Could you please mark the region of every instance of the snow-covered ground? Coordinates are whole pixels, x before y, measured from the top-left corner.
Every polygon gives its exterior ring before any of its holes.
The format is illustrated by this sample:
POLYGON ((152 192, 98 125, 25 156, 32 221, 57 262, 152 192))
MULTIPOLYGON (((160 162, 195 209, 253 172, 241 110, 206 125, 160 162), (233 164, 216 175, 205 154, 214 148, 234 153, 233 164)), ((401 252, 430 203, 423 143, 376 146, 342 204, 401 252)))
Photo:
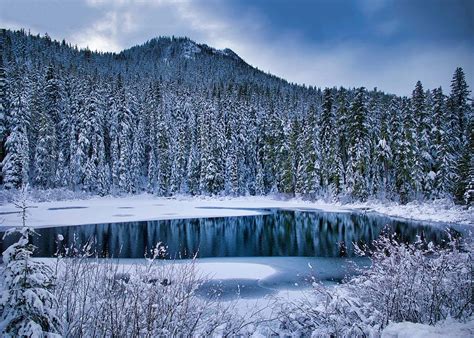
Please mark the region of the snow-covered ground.
MULTIPOLYGON (((58 226, 137 221, 188 218, 255 215, 261 213, 258 209, 270 208, 315 209, 338 212, 348 212, 354 209, 368 211, 373 211, 391 216, 420 220, 469 224, 474 224, 474 208, 467 210, 446 201, 441 201, 429 203, 412 203, 405 205, 390 203, 370 202, 349 204, 329 203, 322 201, 311 202, 299 199, 286 200, 269 197, 208 198, 204 197, 187 197, 161 198, 146 194, 121 197, 106 196, 84 199, 44 202, 31 202, 28 211, 28 224, 35 227, 46 226, 58 226)), ((16 226, 21 224, 18 210, 13 204, 9 203, 0 206, 0 224, 4 226, 16 226)))
POLYGON ((406 218, 407 219, 440 222, 466 224, 474 225, 474 208, 467 209, 463 206, 455 205, 452 201, 444 200, 437 200, 430 202, 411 202, 405 205, 401 205, 394 202, 388 202, 384 203, 372 201, 363 203, 356 203, 344 206, 357 209, 362 208, 367 208, 376 212, 389 216, 406 218))
POLYGON ((474 317, 471 317, 471 319, 465 323, 461 323, 451 319, 449 320, 442 321, 433 326, 429 325, 409 322, 392 323, 387 326, 382 333, 382 338, 417 338, 438 337, 447 338, 474 337, 474 317))

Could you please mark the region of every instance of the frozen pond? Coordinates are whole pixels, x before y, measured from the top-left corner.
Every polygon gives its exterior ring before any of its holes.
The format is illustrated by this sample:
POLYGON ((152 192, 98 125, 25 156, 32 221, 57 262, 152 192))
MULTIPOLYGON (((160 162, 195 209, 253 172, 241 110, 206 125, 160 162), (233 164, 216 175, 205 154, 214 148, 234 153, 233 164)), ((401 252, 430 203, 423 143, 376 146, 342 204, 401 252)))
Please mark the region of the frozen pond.
MULTIPOLYGON (((402 241, 413 242, 419 237, 440 244, 447 239, 446 227, 390 218, 372 213, 355 212, 351 213, 339 213, 310 210, 282 210, 272 209, 261 215, 251 216, 115 223, 43 228, 36 229, 40 236, 32 239, 33 243, 37 248, 36 255, 42 257, 53 257, 57 249, 58 234, 64 236, 63 244, 67 246, 75 242, 78 247, 90 242, 99 255, 105 257, 116 257, 126 260, 143 258, 146 252, 160 241, 167 249, 167 258, 187 259, 196 254, 202 263, 219 263, 222 270, 223 263, 244 263, 271 267, 273 273, 263 278, 251 278, 244 264, 236 265, 238 270, 232 276, 224 278, 216 277, 204 285, 200 292, 206 293, 213 289, 218 289, 225 297, 239 292, 242 297, 259 297, 277 292, 278 290, 305 287, 313 279, 328 283, 340 281, 345 275, 353 273, 348 260, 354 261, 358 264, 368 264, 367 261, 354 257, 354 243, 367 244, 375 239, 384 231, 392 233, 396 232, 402 241)), ((15 239, 7 238, 1 242, 0 249, 3 250, 15 239)))
MULTIPOLYGON (((379 236, 383 230, 392 233, 396 232, 403 241, 411 242, 416 240, 417 236, 439 244, 447 238, 444 226, 434 226, 421 222, 413 222, 385 217, 374 213, 342 213, 296 210, 269 210, 265 215, 231 217, 110 223, 36 229, 40 236, 32 239, 33 244, 37 246, 36 255, 42 257, 53 257, 56 251, 58 235, 62 235, 66 246, 75 242, 79 247, 87 242, 93 242, 93 248, 102 256, 124 258, 143 258, 146 251, 155 246, 158 242, 162 242, 167 248, 169 258, 188 258, 196 254, 199 258, 210 257, 278 257, 287 256, 310 257, 350 257, 354 256, 353 243, 363 244, 369 243, 379 236)), ((7 238, 0 246, 1 251, 14 240, 7 238)))

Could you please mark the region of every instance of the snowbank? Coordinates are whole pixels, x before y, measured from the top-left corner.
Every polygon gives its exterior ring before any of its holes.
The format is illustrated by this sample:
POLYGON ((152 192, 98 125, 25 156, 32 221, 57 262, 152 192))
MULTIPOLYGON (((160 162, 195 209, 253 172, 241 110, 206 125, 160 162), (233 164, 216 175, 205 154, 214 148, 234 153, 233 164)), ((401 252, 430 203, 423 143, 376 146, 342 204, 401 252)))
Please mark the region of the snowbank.
POLYGON ((461 323, 452 319, 439 322, 434 326, 408 322, 392 323, 387 326, 382 333, 382 338, 412 338, 441 337, 445 338, 456 337, 474 337, 474 316, 467 323, 461 323))
POLYGON ((474 208, 466 209, 463 206, 455 205, 452 201, 441 199, 430 202, 419 202, 415 201, 404 205, 392 202, 383 203, 374 201, 363 203, 355 203, 345 206, 347 207, 351 207, 355 209, 366 208, 388 216, 401 217, 406 219, 430 221, 451 223, 470 224, 474 224, 474 208))
MULTIPOLYGON (((32 202, 28 217, 28 224, 35 227, 46 226, 61 226, 87 224, 173 219, 208 217, 242 216, 262 214, 262 210, 255 210, 269 208, 306 209, 315 209, 334 212, 349 212, 354 209, 368 211, 373 211, 387 215, 419 220, 472 224, 474 220, 474 209, 466 210, 446 201, 434 202, 428 204, 412 203, 405 205, 400 205, 393 203, 383 204, 379 202, 374 202, 347 204, 329 203, 322 201, 311 202, 298 199, 283 200, 270 197, 243 197, 231 198, 181 197, 169 198, 157 197, 147 194, 120 197, 114 197, 110 196, 71 200, 43 202, 32 202)), ((3 226, 16 226, 21 224, 18 210, 12 203, 1 205, 0 216, 3 226)))

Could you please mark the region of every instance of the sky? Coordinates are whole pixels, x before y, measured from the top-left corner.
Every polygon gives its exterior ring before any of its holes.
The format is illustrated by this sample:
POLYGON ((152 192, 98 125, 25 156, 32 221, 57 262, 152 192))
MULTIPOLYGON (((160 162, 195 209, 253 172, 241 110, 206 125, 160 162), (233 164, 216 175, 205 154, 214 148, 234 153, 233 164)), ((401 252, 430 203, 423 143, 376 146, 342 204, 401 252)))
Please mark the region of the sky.
POLYGON ((12 29, 25 28, 33 33, 48 34, 53 38, 95 50, 117 52, 159 36, 186 36, 197 42, 221 49, 230 48, 251 65, 296 83, 321 87, 334 86, 378 88, 387 92, 408 96, 419 79, 427 89, 442 86, 447 93, 453 72, 458 65, 464 68, 469 86, 474 89, 474 0, 229 0, 0 0, 0 27, 12 29))

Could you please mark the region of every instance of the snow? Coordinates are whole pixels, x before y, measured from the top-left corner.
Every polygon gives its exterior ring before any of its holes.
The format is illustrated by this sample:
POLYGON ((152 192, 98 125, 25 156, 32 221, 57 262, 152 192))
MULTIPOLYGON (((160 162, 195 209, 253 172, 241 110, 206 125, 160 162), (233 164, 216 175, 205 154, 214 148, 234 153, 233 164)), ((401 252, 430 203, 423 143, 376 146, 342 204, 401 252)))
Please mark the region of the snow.
POLYGON ((471 317, 471 319, 465 323, 461 323, 451 319, 439 322, 434 326, 423 324, 407 322, 396 323, 392 323, 387 326, 382 333, 382 338, 424 338, 428 337, 432 338, 439 337, 447 338, 454 337, 474 337, 474 317, 471 317))
MULTIPOLYGON (((28 225, 33 227, 50 226, 61 226, 118 222, 122 222, 209 217, 244 216, 262 214, 263 211, 254 209, 271 208, 316 208, 328 211, 348 211, 341 207, 323 203, 313 204, 299 200, 290 201, 276 200, 271 198, 261 197, 226 198, 200 198, 183 197, 169 198, 157 197, 147 194, 122 197, 96 197, 86 200, 74 200, 30 203, 28 219, 28 225)), ((13 204, 2 205, 2 217, 4 226, 17 226, 21 224, 21 219, 18 215, 18 211, 13 204)))
POLYGON ((184 43, 183 50, 183 57, 189 59, 193 59, 195 55, 201 52, 201 50, 195 43, 191 41, 187 41, 185 45, 184 43))
MULTIPOLYGON (((320 281, 326 284, 333 284, 332 279, 340 280, 350 272, 354 264, 361 266, 369 264, 366 258, 341 258, 319 257, 280 257, 228 257, 200 258, 194 261, 198 274, 210 280, 250 280, 259 281, 260 286, 277 290, 300 289, 309 288, 314 280, 320 281)), ((145 259, 124 258, 118 261, 124 272, 130 272, 130 268, 138 264, 147 264, 145 259)), ((165 264, 186 264, 192 261, 188 259, 181 260, 166 260, 161 262, 165 264)), ((54 258, 36 258, 40 261, 54 263, 54 258)))
POLYGON ((221 262, 202 262, 198 261, 198 268, 201 273, 213 279, 254 279, 259 280, 271 276, 277 271, 268 265, 249 263, 221 262))
MULTIPOLYGON (((386 215, 418 220, 470 224, 474 223, 473 208, 467 210, 443 200, 427 203, 414 202, 404 205, 393 203, 370 202, 349 204, 328 203, 321 200, 313 202, 302 200, 297 198, 286 200, 270 197, 224 197, 220 198, 179 196, 172 198, 157 197, 148 194, 119 197, 107 196, 87 199, 76 199, 60 201, 38 202, 31 202, 28 211, 28 225, 34 227, 63 226, 120 222, 129 222, 153 220, 213 217, 244 216, 261 214, 265 211, 256 209, 274 208, 295 209, 314 209, 332 212, 348 212, 355 210, 366 212, 374 211, 386 215)), ((18 210, 12 203, 1 205, 2 226, 21 226, 21 220, 18 210)))
POLYGON ((371 210, 388 216, 399 217, 407 219, 440 222, 466 224, 474 225, 474 206, 466 210, 464 206, 455 205, 451 200, 440 199, 430 202, 422 202, 414 201, 403 205, 393 202, 387 202, 385 203, 374 201, 363 203, 356 203, 345 206, 349 207, 350 206, 354 208, 366 208, 371 210))

